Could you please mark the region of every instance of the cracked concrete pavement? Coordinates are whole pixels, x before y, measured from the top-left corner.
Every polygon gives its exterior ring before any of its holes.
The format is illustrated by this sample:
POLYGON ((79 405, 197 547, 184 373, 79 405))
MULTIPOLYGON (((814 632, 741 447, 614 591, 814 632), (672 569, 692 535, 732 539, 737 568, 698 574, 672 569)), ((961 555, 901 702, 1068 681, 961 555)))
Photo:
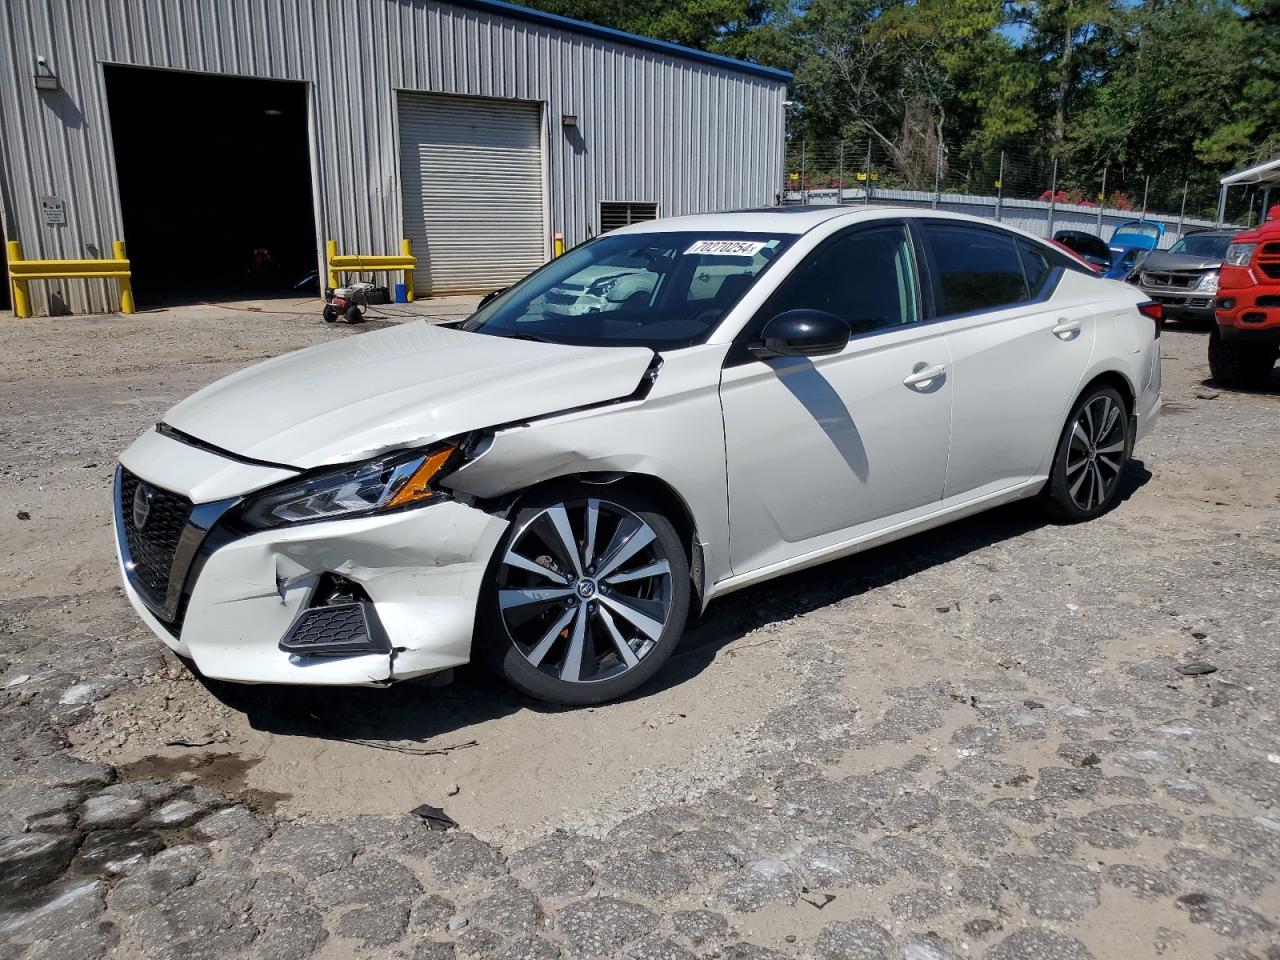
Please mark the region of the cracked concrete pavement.
MULTIPOLYGON (((135 620, 116 586, 108 518, 113 457, 179 396, 254 359, 363 330, 322 325, 306 306, 200 307, 136 315, 0 321, 5 404, 0 405, 0 731, 0 958, 514 958, 922 960, 1064 960, 1150 958, 1280 959, 1280 576, 1280 376, 1261 394, 1207 387, 1203 332, 1173 327, 1164 334, 1166 413, 1126 474, 1125 499, 1109 516, 1083 526, 1049 526, 1029 507, 1010 507, 725 598, 694 628, 664 677, 622 704, 564 712, 530 705, 470 670, 450 684, 347 691, 239 687, 198 680, 135 620), (407 811, 423 802, 446 808, 460 829, 436 833, 407 811)), ((466 303, 415 307, 445 316, 466 303)))

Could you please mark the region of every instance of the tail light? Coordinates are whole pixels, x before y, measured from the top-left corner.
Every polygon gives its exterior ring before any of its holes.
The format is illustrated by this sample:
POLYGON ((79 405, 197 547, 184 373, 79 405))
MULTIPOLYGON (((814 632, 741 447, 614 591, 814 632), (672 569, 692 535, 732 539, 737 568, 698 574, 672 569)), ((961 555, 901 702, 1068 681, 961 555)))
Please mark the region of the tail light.
POLYGON ((1162 304, 1152 301, 1148 301, 1136 305, 1139 313, 1153 320, 1155 324, 1155 334, 1158 338, 1162 332, 1163 322, 1163 308, 1162 304))

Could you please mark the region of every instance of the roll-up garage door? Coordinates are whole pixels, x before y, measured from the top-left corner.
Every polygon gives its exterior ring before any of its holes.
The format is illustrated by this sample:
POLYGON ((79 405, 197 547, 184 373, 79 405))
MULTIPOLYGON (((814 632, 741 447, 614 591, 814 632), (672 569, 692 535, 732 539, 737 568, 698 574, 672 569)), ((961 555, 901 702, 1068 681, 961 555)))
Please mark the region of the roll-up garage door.
POLYGON ((539 105, 535 103, 405 92, 399 95, 400 154, 405 230, 418 261, 414 291, 424 294, 487 292, 510 284, 544 263, 547 255, 544 214, 543 177, 539 105))

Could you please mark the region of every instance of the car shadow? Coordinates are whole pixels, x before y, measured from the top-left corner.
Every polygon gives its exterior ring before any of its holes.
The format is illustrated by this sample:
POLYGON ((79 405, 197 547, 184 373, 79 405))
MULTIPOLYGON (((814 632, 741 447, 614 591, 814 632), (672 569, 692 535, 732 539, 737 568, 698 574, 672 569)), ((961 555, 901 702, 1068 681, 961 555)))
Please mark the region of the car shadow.
POLYGON ((794 357, 777 357, 768 361, 779 381, 803 407, 832 443, 856 477, 864 482, 869 478, 869 460, 858 428, 842 398, 808 358, 794 357))
POLYGON ((1229 387, 1220 383, 1211 376, 1200 381, 1202 386, 1237 395, 1256 396, 1280 396, 1280 363, 1272 371, 1269 378, 1265 383, 1251 388, 1229 387))
MULTIPOLYGON (((689 680, 714 662, 720 650, 767 623, 789 619, 866 593, 995 544, 1054 524, 1032 501, 1018 501, 940 527, 748 588, 712 603, 700 621, 692 623, 670 664, 656 677, 631 696, 640 698, 689 680)), ((1117 504, 1125 502, 1154 476, 1141 460, 1131 460, 1122 475, 1117 504)))
MULTIPOLYGON (((448 734, 456 741, 466 742, 468 729, 517 712, 554 713, 570 709, 533 701, 518 694, 475 665, 456 670, 452 683, 443 686, 428 680, 408 681, 381 688, 313 687, 235 684, 203 677, 192 668, 205 688, 224 705, 245 715, 251 728, 281 736, 297 736, 347 742, 410 755, 438 748, 433 739, 448 734)), ((766 623, 789 619, 874 590, 995 544, 1052 524, 1030 501, 1000 507, 929 531, 745 589, 712 603, 701 618, 692 621, 673 657, 658 675, 625 699, 641 700, 694 679, 711 665, 721 650, 766 623)), ((1153 477, 1141 461, 1131 460, 1122 476, 1119 501, 1124 502, 1153 477)))
POLYGON ((1210 334, 1213 326, 1213 321, 1184 320, 1180 319, 1166 319, 1163 324, 1168 329, 1182 333, 1198 334, 1206 336, 1210 334))

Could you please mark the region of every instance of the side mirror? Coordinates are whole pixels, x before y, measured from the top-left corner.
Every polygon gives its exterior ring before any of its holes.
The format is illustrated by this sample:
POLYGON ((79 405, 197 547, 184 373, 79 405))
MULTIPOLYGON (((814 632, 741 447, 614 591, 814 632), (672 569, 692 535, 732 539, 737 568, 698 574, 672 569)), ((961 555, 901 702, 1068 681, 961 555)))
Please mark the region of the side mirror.
POLYGON ((478 304, 476 309, 478 310, 484 307, 505 292, 506 288, 502 288, 490 292, 482 297, 478 304))
POLYGON ((781 313, 767 323, 762 333, 762 339, 749 346, 749 353, 760 359, 779 356, 812 357, 838 353, 846 347, 852 331, 846 321, 828 312, 809 309, 797 309, 781 313))

